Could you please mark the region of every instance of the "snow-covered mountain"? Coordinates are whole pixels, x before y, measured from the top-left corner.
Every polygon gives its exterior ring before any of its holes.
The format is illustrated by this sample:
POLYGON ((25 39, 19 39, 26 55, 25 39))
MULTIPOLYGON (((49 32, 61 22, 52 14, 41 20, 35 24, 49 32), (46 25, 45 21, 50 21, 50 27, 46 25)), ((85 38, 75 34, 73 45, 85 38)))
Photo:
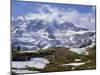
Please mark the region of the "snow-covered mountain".
POLYGON ((44 49, 52 47, 61 47, 76 48, 80 48, 88 46, 94 43, 95 43, 95 30, 91 30, 84 28, 76 27, 74 24, 74 23, 66 21, 67 22, 59 23, 60 22, 55 19, 51 20, 50 19, 38 18, 32 18, 32 13, 31 15, 27 14, 29 15, 26 15, 19 17, 18 18, 13 20, 12 23, 12 47, 19 47, 23 50, 36 50, 36 51, 40 49, 40 48, 44 49))

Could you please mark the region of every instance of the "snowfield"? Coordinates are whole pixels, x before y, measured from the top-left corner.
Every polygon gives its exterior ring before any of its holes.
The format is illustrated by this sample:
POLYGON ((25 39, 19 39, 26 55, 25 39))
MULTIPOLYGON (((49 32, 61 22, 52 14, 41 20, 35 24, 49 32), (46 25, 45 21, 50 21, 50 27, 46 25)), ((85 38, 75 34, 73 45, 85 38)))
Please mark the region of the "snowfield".
POLYGON ((12 67, 15 68, 20 68, 18 69, 22 68, 33 67, 40 69, 42 69, 47 65, 45 64, 49 64, 49 61, 47 59, 43 58, 33 58, 29 61, 12 61, 12 67))
POLYGON ((79 54, 84 54, 82 53, 86 52, 86 49, 84 48, 72 48, 69 50, 75 52, 79 54))
POLYGON ((88 55, 88 54, 87 50, 86 52, 87 48, 93 48, 95 45, 94 41, 91 45, 81 48, 70 48, 70 51, 77 52, 75 53, 81 54, 88 55))
POLYGON ((63 64, 63 66, 69 66, 67 65, 76 66, 76 67, 84 64, 86 63, 84 62, 80 62, 82 63, 75 63, 63 64))
POLYGON ((12 70, 12 71, 21 75, 24 74, 30 74, 33 73, 31 74, 35 73, 39 73, 39 71, 35 71, 23 70, 12 70))

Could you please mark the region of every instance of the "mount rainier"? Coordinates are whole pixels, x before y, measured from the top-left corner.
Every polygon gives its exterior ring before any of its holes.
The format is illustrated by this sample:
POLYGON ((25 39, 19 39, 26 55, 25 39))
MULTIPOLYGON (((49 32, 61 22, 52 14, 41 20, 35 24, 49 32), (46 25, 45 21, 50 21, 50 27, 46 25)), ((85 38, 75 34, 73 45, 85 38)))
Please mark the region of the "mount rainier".
POLYGON ((95 44, 95 34, 96 36, 95 30, 92 30, 88 29, 75 26, 75 24, 71 22, 66 21, 62 23, 59 21, 55 19, 44 20, 44 18, 40 17, 42 18, 33 18, 34 14, 27 14, 23 16, 21 16, 13 20, 12 21, 12 47, 15 48, 20 47, 22 51, 23 50, 30 50, 37 51, 41 49, 45 49, 53 47, 59 47, 76 48, 81 48, 89 46, 95 44))

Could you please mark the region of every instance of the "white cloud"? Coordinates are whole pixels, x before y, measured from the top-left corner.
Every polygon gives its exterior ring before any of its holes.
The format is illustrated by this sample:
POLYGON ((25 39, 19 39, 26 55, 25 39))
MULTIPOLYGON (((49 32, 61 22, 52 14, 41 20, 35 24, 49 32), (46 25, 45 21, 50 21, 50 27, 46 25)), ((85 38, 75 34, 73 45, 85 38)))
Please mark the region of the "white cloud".
MULTIPOLYGON (((43 19, 42 20, 51 22, 51 21, 55 20, 59 23, 62 23, 66 21, 73 22, 76 26, 81 27, 92 29, 96 28, 95 27, 95 14, 92 12, 85 13, 81 13, 75 9, 69 8, 68 7, 67 11, 62 11, 59 9, 55 7, 53 7, 49 5, 43 5, 41 8, 37 9, 39 13, 38 14, 34 13, 31 13, 26 16, 26 19, 37 19, 35 18, 39 19, 43 19)), ((93 8, 94 10, 94 7, 93 8)))

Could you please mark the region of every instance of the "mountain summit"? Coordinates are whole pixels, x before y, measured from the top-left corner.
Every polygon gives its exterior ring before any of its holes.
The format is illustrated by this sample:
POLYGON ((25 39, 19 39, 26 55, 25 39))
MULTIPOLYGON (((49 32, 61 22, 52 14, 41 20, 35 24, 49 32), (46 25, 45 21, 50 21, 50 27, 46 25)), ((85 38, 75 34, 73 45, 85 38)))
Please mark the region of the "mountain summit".
POLYGON ((19 47, 23 50, 39 50, 40 48, 47 49, 45 48, 57 47, 61 47, 76 48, 80 48, 85 47, 91 45, 95 43, 95 31, 84 28, 76 27, 74 24, 74 23, 66 21, 67 22, 59 23, 59 21, 55 19, 56 20, 52 19, 48 19, 44 18, 46 16, 40 15, 42 16, 41 18, 37 17, 36 18, 36 14, 28 14, 20 17, 19 17, 16 19, 12 21, 12 42, 14 49, 15 47, 19 47))

